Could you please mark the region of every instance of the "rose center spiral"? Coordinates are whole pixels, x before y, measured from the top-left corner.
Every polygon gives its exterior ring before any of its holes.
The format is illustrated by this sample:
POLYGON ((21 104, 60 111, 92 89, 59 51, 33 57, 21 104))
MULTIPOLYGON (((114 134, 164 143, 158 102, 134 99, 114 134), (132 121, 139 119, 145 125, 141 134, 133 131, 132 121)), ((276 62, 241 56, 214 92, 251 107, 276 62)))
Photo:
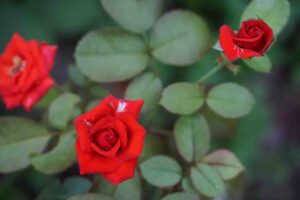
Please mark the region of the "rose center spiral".
POLYGON ((94 139, 95 142, 98 147, 102 149, 107 151, 111 149, 116 143, 119 137, 118 136, 112 129, 106 129, 100 132, 95 134, 94 139))
POLYGON ((247 32, 249 36, 254 37, 256 37, 261 34, 262 31, 261 28, 260 28, 256 26, 251 26, 248 30, 247 32))
POLYGON ((8 73, 10 76, 14 76, 18 73, 24 70, 26 65, 26 62, 19 56, 17 55, 12 58, 12 63, 13 63, 11 67, 8 72, 8 73))

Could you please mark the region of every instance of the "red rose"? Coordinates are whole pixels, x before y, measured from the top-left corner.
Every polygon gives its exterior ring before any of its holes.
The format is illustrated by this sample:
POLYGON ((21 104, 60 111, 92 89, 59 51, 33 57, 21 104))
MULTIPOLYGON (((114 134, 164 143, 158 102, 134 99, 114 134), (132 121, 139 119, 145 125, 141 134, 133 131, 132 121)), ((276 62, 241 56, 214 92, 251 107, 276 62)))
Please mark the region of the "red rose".
POLYGON ((273 40, 273 31, 264 21, 260 20, 250 20, 242 22, 242 26, 239 30, 237 34, 227 25, 222 25, 220 29, 220 44, 226 56, 230 60, 234 60, 240 58, 248 59, 255 56, 262 56, 263 54, 268 48, 271 44, 273 40))
POLYGON ((101 174, 101 175, 113 184, 117 184, 134 176, 138 158, 142 152, 145 134, 145 130, 137 121, 140 111, 144 101, 140 100, 134 101, 118 99, 112 96, 108 96, 99 103, 99 105, 90 111, 76 118, 74 122, 78 136, 76 143, 77 156, 80 169, 80 174, 97 173, 101 174))
POLYGON ((54 62, 57 46, 48 45, 45 43, 40 44, 35 40, 25 41, 19 34, 15 33, 0 58, 0 95, 8 110, 22 105, 27 111, 31 110, 32 106, 52 87, 54 83, 53 79, 49 76, 49 72, 51 69, 54 62))

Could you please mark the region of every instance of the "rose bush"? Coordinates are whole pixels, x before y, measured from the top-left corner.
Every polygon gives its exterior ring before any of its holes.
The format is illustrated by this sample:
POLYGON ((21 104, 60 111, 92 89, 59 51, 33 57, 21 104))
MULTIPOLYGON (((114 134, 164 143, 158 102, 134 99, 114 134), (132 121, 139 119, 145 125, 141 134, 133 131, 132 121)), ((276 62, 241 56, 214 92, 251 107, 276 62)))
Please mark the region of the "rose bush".
POLYGON ((273 40, 273 32, 271 28, 262 20, 256 20, 250 19, 242 22, 242 26, 236 34, 228 25, 222 25, 220 29, 220 44, 226 56, 230 60, 235 60, 241 58, 248 59, 255 56, 262 56, 264 52, 266 52, 268 48, 271 44, 273 40))
POLYGON ((49 45, 46 43, 39 44, 37 40, 31 40, 27 41, 22 38, 19 34, 15 33, 0 58, 0 95, 8 110, 22 105, 27 111, 31 110, 32 106, 54 85, 54 81, 49 74, 54 62, 55 55, 58 47, 54 45, 49 45))
POLYGON ((142 152, 145 134, 145 130, 137 121, 144 100, 131 101, 118 99, 112 96, 108 96, 101 101, 99 105, 90 111, 81 115, 74 120, 78 136, 76 144, 76 148, 79 166, 80 166, 80 174, 99 173, 113 184, 116 184, 134 176, 138 158, 142 152))

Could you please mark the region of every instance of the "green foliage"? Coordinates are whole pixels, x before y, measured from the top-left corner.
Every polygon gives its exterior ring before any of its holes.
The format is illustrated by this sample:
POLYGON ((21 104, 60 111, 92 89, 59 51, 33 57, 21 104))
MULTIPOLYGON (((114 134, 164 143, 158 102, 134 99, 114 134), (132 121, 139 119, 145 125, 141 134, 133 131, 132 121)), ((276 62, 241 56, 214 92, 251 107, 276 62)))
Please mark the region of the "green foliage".
POLYGON ((241 117, 249 113, 254 105, 255 101, 253 97, 253 96, 248 89, 235 83, 222 83, 222 84, 215 86, 209 93, 207 99, 207 103, 210 108, 215 112, 220 115, 227 118, 236 118, 241 117))
POLYGON ((217 171, 212 167, 208 165, 199 163, 201 164, 197 164, 197 166, 192 168, 190 176, 193 184, 198 191, 203 194, 210 197, 214 197, 223 194, 225 190, 225 186, 223 181, 221 177, 217 171))
POLYGON ((78 95, 70 93, 64 93, 55 99, 51 104, 49 108, 48 115, 49 122, 50 122, 52 126, 56 127, 58 129, 65 129, 67 126, 68 121, 69 121, 72 116, 72 113, 76 105, 80 102, 80 98, 78 95))
POLYGON ((81 72, 75 65, 72 65, 68 67, 68 73, 69 77, 76 85, 80 86, 84 86, 88 83, 86 78, 81 72))
POLYGON ((0 117, 0 173, 7 173, 17 171, 25 168, 30 165, 29 155, 33 153, 37 153, 42 152, 49 140, 51 136, 47 130, 41 125, 29 119, 21 117, 14 117, 0 117))
POLYGON ((166 196, 161 200, 199 200, 198 196, 196 195, 183 192, 177 192, 175 193, 170 194, 166 196))
POLYGON ((146 47, 141 38, 137 35, 120 29, 111 28, 98 31, 94 31, 89 33, 81 39, 76 49, 75 54, 76 61, 79 68, 82 72, 84 74, 92 80, 99 82, 109 82, 120 81, 132 78, 133 77, 145 69, 148 60, 148 56, 146 52, 146 47))
POLYGON ((217 170, 224 180, 229 180, 236 177, 238 175, 243 171, 244 171, 244 167, 243 166, 235 155, 231 152, 227 150, 218 150, 206 156, 203 160, 203 162, 208 164, 217 170))
POLYGON ((61 172, 65 170, 70 166, 76 161, 76 155, 74 145, 75 147, 75 137, 72 133, 68 133, 66 134, 60 135, 58 143, 51 151, 43 154, 40 154, 32 156, 31 161, 32 165, 39 171, 46 174, 51 174, 61 172))
POLYGON ((265 21, 274 31, 277 35, 283 29, 287 22, 290 14, 290 6, 288 0, 253 0, 248 6, 245 10, 242 15, 241 21, 243 21, 249 19, 261 19, 265 21))
POLYGON ((147 136, 145 137, 143 151, 139 159, 139 162, 141 162, 151 157, 152 156, 156 155, 161 154, 165 151, 165 145, 163 141, 157 136, 153 134, 150 133, 145 135, 147 136))
POLYGON ((178 120, 175 124, 174 135, 175 133, 175 140, 178 150, 183 157, 185 159, 190 162, 195 161, 199 161, 205 154, 208 151, 210 143, 210 134, 208 125, 205 118, 199 114, 191 116, 184 116, 178 119, 178 120))
POLYGON ((176 184, 180 181, 181 177, 182 170, 181 166, 177 163, 177 161, 167 156, 155 156, 143 162, 140 166, 141 172, 144 178, 151 184, 158 187, 168 187, 172 186, 176 184))
POLYGON ((127 1, 119 0, 101 0, 103 6, 106 10, 112 17, 115 21, 126 29, 133 32, 139 33, 143 33, 147 31, 154 23, 158 17, 160 13, 162 6, 163 1, 159 0, 125 0, 127 1))
POLYGON ((243 59, 243 61, 247 66, 256 71, 264 73, 269 73, 271 70, 272 64, 270 60, 267 55, 263 55, 265 56, 258 57, 254 57, 250 59, 243 59))
POLYGON ((141 200, 142 198, 142 188, 141 181, 140 177, 136 175, 135 178, 128 180, 118 185, 114 193, 114 199, 117 200, 141 200))
POLYGON ((88 179, 80 177, 69 177, 62 183, 58 180, 52 183, 42 191, 36 199, 37 200, 65 200, 74 195, 84 193, 88 191, 91 188, 92 184, 88 179))
POLYGON ((142 108, 142 112, 145 112, 153 109, 158 106, 158 102, 159 102, 162 90, 162 83, 160 79, 152 73, 148 72, 137 77, 129 84, 125 93, 125 99, 135 100, 139 99, 143 99, 145 101, 143 106, 142 108))
POLYGON ((191 12, 182 10, 176 10, 165 14, 161 17, 155 25, 151 33, 150 45, 151 47, 153 56, 164 63, 181 66, 188 65, 194 63, 200 59, 203 55, 210 47, 211 43, 210 34, 207 26, 204 20, 197 15, 191 12))
POLYGON ((100 194, 94 193, 88 193, 86 194, 82 194, 74 196, 68 199, 69 200, 115 200, 111 197, 100 194))
POLYGON ((187 176, 183 178, 181 184, 182 189, 186 192, 192 194, 198 194, 198 192, 193 185, 190 177, 191 176, 187 176))
POLYGON ((198 85, 190 83, 184 82, 179 82, 170 85, 166 88, 164 90, 162 94, 162 99, 160 100, 160 104, 170 112, 177 114, 180 114, 184 115, 191 114, 199 109, 204 103, 204 93, 203 91, 198 85))

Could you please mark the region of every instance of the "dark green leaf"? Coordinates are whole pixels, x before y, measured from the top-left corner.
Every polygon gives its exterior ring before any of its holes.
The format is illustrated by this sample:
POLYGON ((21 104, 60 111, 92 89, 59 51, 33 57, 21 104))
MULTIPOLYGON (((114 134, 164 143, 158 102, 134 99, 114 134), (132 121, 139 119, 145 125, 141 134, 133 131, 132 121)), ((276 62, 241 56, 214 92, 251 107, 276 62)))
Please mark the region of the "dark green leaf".
POLYGON ((183 157, 185 159, 190 162, 195 161, 199 161, 205 154, 209 148, 210 143, 210 139, 209 128, 206 120, 203 116, 199 115, 195 115, 191 116, 183 116, 176 122, 174 132, 175 136, 175 140, 178 150, 183 157))
POLYGON ((224 83, 219 85, 218 85, 211 90, 208 95, 207 99, 207 103, 210 108, 215 112, 220 115, 224 117, 231 118, 236 118, 241 117, 249 113, 254 105, 255 102, 253 96, 250 91, 246 88, 242 86, 235 83, 224 83))
POLYGON ((125 0, 127 1, 121 0, 101 0, 103 6, 106 10, 112 17, 115 21, 126 29, 138 33, 143 33, 147 31, 154 23, 158 17, 160 13, 162 6, 162 0, 125 0))
POLYGON ((162 99, 160 100, 160 104, 170 112, 173 113, 185 115, 190 114, 198 110, 204 103, 204 93, 202 89, 195 84, 183 82, 179 82, 181 83, 175 83, 170 85, 166 88, 164 90, 162 94, 162 99))
POLYGON ((68 121, 69 121, 75 106, 77 104, 80 102, 80 98, 78 95, 70 93, 64 93, 55 99, 51 104, 49 108, 48 115, 49 122, 55 127, 59 129, 65 129, 67 126, 68 121))
POLYGON ((20 117, 0 117, 0 172, 3 173, 13 172, 24 168, 30 165, 29 155, 33 153, 39 153, 44 149, 48 142, 51 136, 45 128, 39 124, 26 118, 20 117))
POLYGON ((86 193, 88 194, 83 194, 74 196, 68 199, 69 200, 115 200, 111 197, 100 194, 94 193, 86 193))
POLYGON ((49 152, 48 152, 44 154, 35 155, 31 158, 31 162, 34 167, 39 171, 46 174, 50 174, 57 173, 63 171, 69 167, 76 161, 75 144, 75 137, 72 133, 68 133, 60 136, 59 139, 57 146, 49 152))
POLYGON ((172 186, 176 184, 180 181, 181 177, 182 170, 181 166, 177 163, 177 161, 169 157, 165 156, 155 156, 143 162, 140 166, 143 177, 150 183, 158 187, 167 187, 172 186))
POLYGON ((141 200, 142 198, 142 192, 141 181, 140 177, 136 174, 135 178, 131 179, 128 180, 118 185, 115 191, 114 195, 114 199, 117 200, 141 200))
POLYGON ((198 196, 196 195, 183 192, 177 192, 175 193, 170 194, 166 196, 161 200, 199 200, 198 196))
POLYGON ((158 104, 161 95, 162 89, 162 83, 160 79, 153 74, 148 72, 147 72, 136 78, 130 83, 125 93, 125 97, 126 99, 135 100, 142 99, 145 101, 142 110, 144 112, 148 111, 155 108, 158 104))
POLYGON ((140 36, 118 29, 106 29, 99 31, 94 31, 89 33, 81 39, 76 49, 75 56, 77 64, 82 73, 89 77, 92 80, 100 82, 110 82, 126 80, 131 78, 144 70, 148 61, 148 56, 146 53, 146 47, 140 36))
POLYGON ((181 66, 188 65, 194 63, 200 59, 203 55, 209 48, 211 44, 211 40, 209 31, 207 26, 205 22, 202 18, 195 14, 191 12, 182 10, 175 10, 177 11, 172 11, 162 16, 155 25, 151 34, 150 46, 151 46, 154 57, 163 62, 169 64, 181 66))

